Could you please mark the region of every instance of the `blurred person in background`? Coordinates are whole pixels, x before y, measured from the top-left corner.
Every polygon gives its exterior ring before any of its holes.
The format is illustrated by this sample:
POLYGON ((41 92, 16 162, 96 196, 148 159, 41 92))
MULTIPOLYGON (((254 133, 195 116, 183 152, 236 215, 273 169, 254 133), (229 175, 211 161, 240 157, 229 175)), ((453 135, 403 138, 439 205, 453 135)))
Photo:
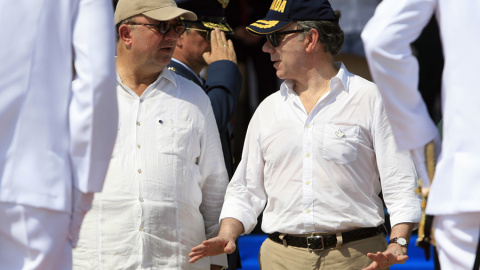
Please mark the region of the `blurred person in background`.
POLYGON ((477 89, 477 64, 480 60, 480 55, 477 51, 480 46, 480 2, 475 0, 463 1, 433 0, 384 0, 378 7, 373 18, 369 21, 362 34, 366 53, 373 79, 377 84, 385 101, 385 106, 390 119, 398 148, 410 151, 414 159, 416 168, 423 183, 423 193, 428 195, 426 214, 434 216, 433 224, 435 241, 441 269, 479 269, 480 265, 479 249, 480 213, 480 183, 480 142, 474 134, 478 133, 480 125, 479 93, 477 89), (430 21, 433 14, 437 20, 445 59, 442 77, 442 117, 443 127, 442 142, 440 142, 437 128, 431 117, 419 91, 419 66, 410 46, 430 21), (434 179, 430 179, 425 165, 425 145, 432 142, 439 153, 434 179))
POLYGON ((72 248, 75 248, 84 215, 90 209, 94 193, 102 190, 116 135, 118 114, 115 88, 114 41, 113 8, 110 0, 55 1, 51 0, 39 1, 0 1, 1 43, 0 58, 2 62, 0 66, 0 131, 0 268, 9 270, 22 269, 72 269, 72 248))

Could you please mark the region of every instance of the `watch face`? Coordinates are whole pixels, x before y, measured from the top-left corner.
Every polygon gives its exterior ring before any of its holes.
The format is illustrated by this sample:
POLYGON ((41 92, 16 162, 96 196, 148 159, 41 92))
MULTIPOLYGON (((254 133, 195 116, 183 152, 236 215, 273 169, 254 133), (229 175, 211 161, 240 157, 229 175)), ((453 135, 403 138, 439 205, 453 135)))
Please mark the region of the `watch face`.
POLYGON ((400 245, 403 246, 405 246, 407 243, 406 239, 402 238, 398 238, 396 242, 400 245))

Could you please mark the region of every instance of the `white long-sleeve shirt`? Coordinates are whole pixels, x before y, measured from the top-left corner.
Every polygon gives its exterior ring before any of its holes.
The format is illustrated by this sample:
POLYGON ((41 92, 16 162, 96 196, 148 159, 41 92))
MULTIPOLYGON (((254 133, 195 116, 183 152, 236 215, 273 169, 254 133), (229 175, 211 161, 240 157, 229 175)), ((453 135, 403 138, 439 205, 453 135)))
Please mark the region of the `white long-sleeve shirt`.
POLYGON ((68 212, 72 209, 72 187, 84 192, 98 192, 102 188, 115 139, 117 118, 117 105, 115 87, 115 33, 112 21, 113 9, 111 0, 45 0, 41 1, 20 0, 16 1, 0 1, 0 194, 0 202, 14 203, 68 212))
POLYGON ((375 227, 385 222, 382 201, 378 195, 382 191, 390 216, 392 225, 402 222, 418 222, 420 218, 420 200, 414 192, 416 177, 412 161, 408 152, 397 152, 391 129, 384 110, 380 94, 374 84, 348 72, 342 64, 337 75, 332 79, 330 92, 322 97, 308 115, 299 97, 293 90, 292 82, 283 83, 279 91, 271 95, 260 104, 250 122, 242 155, 242 159, 228 187, 221 218, 232 217, 242 222, 248 234, 254 227, 258 216, 264 207, 262 229, 267 233, 277 232, 295 234, 349 230, 362 227, 375 227))
POLYGON ((478 66, 480 62, 480 1, 476 0, 457 1, 443 0, 383 0, 362 34, 372 76, 384 97, 386 110, 389 115, 398 146, 402 149, 412 149, 423 146, 436 136, 437 130, 426 109, 418 89, 418 63, 411 50, 410 45, 421 33, 433 14, 435 13, 439 26, 445 61, 442 82, 443 133, 442 152, 437 164, 427 206, 427 213, 436 215, 480 211, 480 141, 476 136, 480 131, 480 91, 478 91, 478 66))
POLYGON ((193 264, 188 262, 191 248, 218 234, 219 225, 218 221, 228 180, 216 123, 209 99, 202 89, 192 82, 165 68, 157 80, 150 85, 140 97, 118 79, 119 122, 117 139, 103 191, 95 196, 92 209, 86 216, 82 226, 79 243, 74 252, 74 269, 210 269, 210 264, 227 266, 226 254, 204 259, 193 264))

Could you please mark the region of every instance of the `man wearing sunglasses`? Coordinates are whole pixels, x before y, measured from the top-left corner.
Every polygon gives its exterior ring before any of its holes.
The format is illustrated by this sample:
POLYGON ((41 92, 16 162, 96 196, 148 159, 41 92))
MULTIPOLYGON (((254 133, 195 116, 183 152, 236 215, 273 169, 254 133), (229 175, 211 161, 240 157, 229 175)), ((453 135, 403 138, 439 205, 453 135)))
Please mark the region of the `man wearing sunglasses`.
POLYGON ((102 193, 94 198, 92 210, 86 217, 82 227, 78 246, 74 254, 74 269, 221 269, 227 265, 226 255, 204 260, 196 267, 188 263, 188 252, 198 242, 217 235, 219 227, 218 220, 228 179, 216 124, 208 96, 197 85, 167 69, 179 36, 187 29, 180 17, 195 21, 196 15, 192 12, 178 7, 173 0, 120 0, 115 10, 115 23, 117 27, 117 89, 119 109, 118 133, 109 168, 102 193))
POLYGON ((341 49, 344 35, 338 23, 340 14, 333 11, 327 0, 274 0, 265 18, 248 25, 247 30, 252 34, 267 37, 262 50, 269 54, 278 77, 285 80, 280 89, 262 102, 251 119, 244 146, 242 159, 228 187, 221 216, 221 229, 218 237, 205 241, 191 251, 191 262, 210 255, 232 252, 236 248, 235 241, 239 235, 251 232, 256 225, 257 217, 263 209, 262 230, 269 235, 260 249, 259 260, 262 269, 335 269, 349 270, 386 268, 396 263, 405 263, 409 236, 421 215, 420 200, 414 191, 416 184, 416 173, 409 153, 397 151, 389 122, 387 118, 379 91, 373 83, 349 72, 342 63, 334 63, 334 57, 341 49), (385 221, 381 193, 390 214, 391 233, 388 245, 383 232, 385 221))

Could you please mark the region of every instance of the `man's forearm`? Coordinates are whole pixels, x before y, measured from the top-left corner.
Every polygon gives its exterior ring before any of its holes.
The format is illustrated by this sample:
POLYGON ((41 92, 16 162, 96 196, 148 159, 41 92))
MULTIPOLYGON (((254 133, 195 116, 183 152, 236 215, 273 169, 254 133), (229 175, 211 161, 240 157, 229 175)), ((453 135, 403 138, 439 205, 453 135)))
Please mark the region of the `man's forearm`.
MULTIPOLYGON (((415 223, 400 223, 398 224, 397 224, 393 227, 392 228, 390 236, 390 240, 394 238, 404 238, 408 241, 409 241, 412 231, 414 227, 415 223)), ((402 250, 405 255, 407 251, 407 248, 402 246, 402 250)), ((394 243, 390 244, 393 245, 397 245, 394 243)))
POLYGON ((219 233, 219 236, 236 241, 239 236, 244 233, 244 227, 242 223, 238 220, 234 218, 225 218, 221 220, 221 225, 219 233))

